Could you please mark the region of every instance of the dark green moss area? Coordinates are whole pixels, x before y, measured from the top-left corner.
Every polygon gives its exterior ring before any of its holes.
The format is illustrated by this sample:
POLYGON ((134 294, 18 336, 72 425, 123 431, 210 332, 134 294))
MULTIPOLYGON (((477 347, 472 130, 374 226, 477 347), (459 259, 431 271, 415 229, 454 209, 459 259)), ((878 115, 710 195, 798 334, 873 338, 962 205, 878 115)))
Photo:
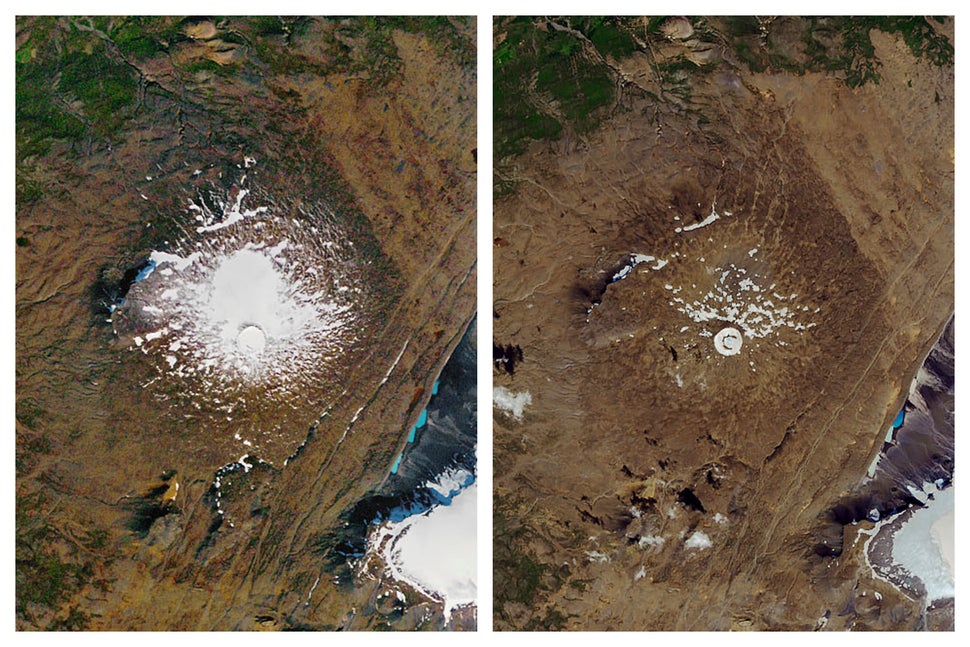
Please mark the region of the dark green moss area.
POLYGON ((106 135, 114 131, 128 116, 125 110, 135 102, 137 85, 136 73, 126 64, 113 60, 104 53, 103 46, 96 49, 90 54, 78 52, 62 64, 56 90, 81 102, 83 115, 93 131, 100 135, 106 135))
MULTIPOLYGON (((46 610, 56 609, 84 586, 90 584, 103 591, 107 589, 108 583, 97 578, 96 566, 100 558, 99 552, 108 545, 108 532, 97 528, 69 532, 50 524, 47 512, 54 502, 41 494, 30 495, 18 495, 16 510, 16 612, 18 617, 32 623, 46 610)), ((62 617, 56 617, 45 624, 45 630, 81 630, 87 627, 88 617, 74 607, 62 617)))
POLYGON ((497 495, 494 502, 493 513, 494 542, 493 549, 493 585, 496 617, 503 617, 503 603, 515 602, 531 606, 541 586, 541 579, 546 568, 535 561, 529 554, 526 546, 530 533, 528 529, 513 522, 515 507, 514 503, 497 495))
MULTIPOLYGON (((568 565, 556 567, 543 564, 531 554, 530 543, 537 537, 536 530, 528 526, 524 517, 514 515, 514 510, 523 508, 522 504, 506 497, 495 496, 493 518, 494 533, 493 560, 494 614, 497 622, 511 622, 504 607, 507 602, 518 603, 534 609, 539 606, 542 598, 550 592, 555 592, 565 586, 580 590, 584 589, 589 581, 572 579, 573 575, 568 565)), ((549 610, 543 615, 535 614, 522 629, 529 631, 563 630, 569 617, 556 610, 549 610)), ((578 535, 572 538, 578 542, 578 535)))
MULTIPOLYGON (((556 139, 566 132, 583 134, 594 129, 616 109, 625 109, 621 99, 627 95, 645 96, 658 102, 676 99, 676 109, 690 109, 690 88, 687 80, 691 74, 708 72, 716 66, 696 64, 683 56, 669 60, 655 58, 652 47, 665 39, 660 29, 667 18, 611 17, 524 17, 496 19, 500 40, 493 54, 495 155, 498 162, 522 153, 530 141, 556 139), (648 56, 656 73, 656 85, 650 90, 622 81, 616 67, 617 62, 637 52, 648 56)), ((698 29, 699 36, 706 40, 714 38, 712 31, 698 29)), ((496 190, 503 192, 502 180, 497 180, 496 190)))
POLYGON ((306 57, 301 55, 291 46, 293 42, 304 36, 310 29, 313 19, 305 17, 260 16, 249 19, 233 19, 233 31, 250 49, 249 69, 256 70, 267 68, 272 74, 291 74, 321 72, 325 71, 306 57))
POLYGON ((104 30, 122 54, 139 59, 149 58, 168 51, 173 43, 187 39, 182 32, 182 22, 173 18, 153 16, 135 16, 120 18, 117 23, 106 17, 96 17, 92 19, 96 25, 103 25, 104 30))
POLYGON ((476 45, 473 38, 462 34, 461 19, 433 16, 380 17, 376 16, 320 18, 259 16, 250 18, 233 18, 225 27, 231 26, 230 34, 219 34, 225 40, 235 34, 251 50, 247 68, 256 71, 264 70, 276 74, 292 74, 309 73, 322 75, 337 71, 359 76, 378 86, 383 86, 393 78, 400 68, 401 63, 392 32, 398 30, 427 36, 440 55, 454 59, 461 65, 472 66, 475 62, 476 45), (316 39, 330 57, 329 65, 325 66, 300 53, 301 46, 306 43, 306 39, 316 39))
MULTIPOLYGON (((359 75, 378 85, 391 80, 402 65, 392 35, 397 30, 424 35, 439 54, 470 68, 475 65, 474 18, 453 18, 430 16, 327 18, 262 16, 254 17, 109 17, 44 17, 17 18, 16 80, 16 128, 18 160, 46 154, 55 142, 83 143, 92 139, 112 141, 145 104, 145 94, 166 93, 162 86, 142 77, 137 68, 151 59, 166 57, 163 66, 175 65, 175 74, 190 84, 203 73, 260 85, 267 74, 327 74, 341 71, 359 75), (179 46, 191 40, 186 31, 203 21, 215 25, 215 39, 242 49, 238 60, 224 65, 202 57, 187 60, 169 55, 185 49, 179 46), (307 46, 310 52, 322 45, 331 59, 325 63, 302 53, 307 46)), ((23 197, 30 200, 32 187, 23 186, 23 197)), ((192 92, 171 100, 191 101, 192 92)))
MULTIPOLYGON (((213 113, 226 113, 237 128, 289 130, 293 112, 300 110, 300 93, 288 90, 280 77, 344 72, 380 86, 394 79, 402 64, 394 42, 395 29, 425 35, 436 52, 470 68, 475 65, 474 19, 421 16, 387 18, 243 17, 194 16, 190 17, 54 17, 18 17, 15 65, 16 200, 19 209, 40 203, 53 186, 48 179, 49 155, 61 160, 121 143, 136 121, 146 122, 161 118, 182 127, 204 121, 213 113), (279 98, 267 112, 268 122, 258 124, 244 111, 210 101, 217 84, 231 85, 258 100, 265 96, 279 98), (212 52, 235 47, 230 63, 212 61, 207 48, 194 46, 189 33, 204 22, 214 27, 212 52), (162 72, 144 77, 139 70, 148 68, 162 72)), ((232 144, 225 129, 187 130, 178 134, 209 148, 232 144)))
POLYGON ((405 31, 426 36, 442 55, 453 57, 460 66, 475 66, 477 58, 477 43, 474 36, 474 31, 466 24, 462 30, 462 23, 468 23, 474 26, 475 18, 459 18, 439 16, 394 16, 386 19, 392 27, 405 31))
POLYGON ((134 114, 137 108, 141 80, 129 61, 158 55, 167 49, 174 40, 181 38, 179 21, 169 18, 73 18, 37 17, 17 19, 18 32, 26 35, 16 50, 16 91, 15 104, 18 159, 46 153, 54 141, 78 142, 88 138, 111 138, 134 114))
POLYGON ((603 109, 612 103, 616 94, 615 74, 606 63, 597 59, 607 56, 620 59, 636 50, 636 44, 619 19, 581 17, 545 19, 521 17, 501 21, 505 37, 493 53, 494 83, 494 112, 496 159, 502 159, 522 152, 529 140, 557 139, 565 128, 582 133, 593 129, 603 117, 603 109))
POLYGON ((934 28, 933 23, 941 25, 948 19, 944 17, 929 18, 920 16, 841 16, 837 17, 785 17, 763 22, 751 17, 734 17, 725 19, 733 50, 738 59, 755 72, 770 72, 785 71, 796 74, 808 72, 828 72, 840 78, 850 87, 858 87, 867 83, 880 83, 879 69, 881 65, 871 40, 873 30, 901 36, 914 56, 936 66, 953 65, 954 49, 952 43, 934 28))
MULTIPOLYGON (((682 55, 666 56, 659 54, 673 42, 661 31, 668 17, 521 17, 496 19, 497 45, 493 51, 495 155, 498 162, 522 153, 530 140, 556 140, 566 131, 582 134, 594 128, 615 109, 623 109, 619 93, 638 93, 674 109, 692 112, 692 79, 725 64, 739 64, 754 72, 803 74, 807 71, 829 73, 852 87, 879 82, 879 63, 870 36, 872 29, 900 35, 916 57, 936 66, 953 65, 953 44, 935 28, 947 18, 907 17, 790 17, 764 18, 732 16, 689 19, 694 32, 687 41, 672 41, 725 48, 725 57, 701 65, 682 55), (650 89, 623 84, 612 64, 637 52, 646 55, 656 76, 650 89)), ((504 190, 501 179, 495 180, 498 192, 504 190)))
POLYGON ((378 85, 386 84, 399 71, 401 63, 392 33, 397 30, 426 36, 439 55, 453 59, 461 66, 474 66, 476 59, 476 43, 472 31, 466 32, 462 24, 474 18, 451 18, 439 16, 363 16, 350 18, 332 19, 333 27, 324 32, 328 52, 332 54, 339 69, 352 73, 366 73, 369 81, 378 85))

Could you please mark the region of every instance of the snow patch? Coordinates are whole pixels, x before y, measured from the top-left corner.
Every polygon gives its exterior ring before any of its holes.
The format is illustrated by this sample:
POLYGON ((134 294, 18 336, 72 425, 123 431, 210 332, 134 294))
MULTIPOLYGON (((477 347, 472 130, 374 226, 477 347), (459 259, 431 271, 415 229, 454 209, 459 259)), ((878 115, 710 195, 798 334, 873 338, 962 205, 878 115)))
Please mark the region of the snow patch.
POLYGON ((464 469, 458 468, 451 468, 437 476, 435 480, 427 481, 425 484, 428 488, 436 492, 444 499, 453 499, 460 491, 474 482, 475 476, 470 472, 464 469))
POLYGON ((709 537, 703 531, 696 531, 685 541, 685 548, 702 550, 712 547, 712 543, 709 537))
POLYGON ((525 407, 532 404, 532 399, 531 394, 527 391, 515 393, 502 386, 498 386, 493 389, 493 405, 498 409, 510 414, 517 420, 521 420, 523 416, 525 407))
POLYGON ((656 260, 656 264, 650 269, 659 270, 668 264, 669 261, 649 255, 635 253, 630 255, 628 263, 613 275, 611 282, 616 282, 625 278, 629 275, 636 266, 642 263, 647 263, 656 260))
POLYGON ((176 271, 181 272, 201 258, 201 252, 196 251, 184 258, 175 254, 158 251, 153 251, 150 256, 151 261, 155 262, 158 267, 164 264, 172 265, 170 267, 176 271))
POLYGON ((657 535, 650 535, 646 536, 641 536, 638 541, 638 545, 641 549, 652 548, 658 551, 662 549, 665 543, 665 539, 661 536, 657 535))
POLYGON ((240 189, 231 203, 224 205, 221 214, 217 214, 204 205, 196 205, 194 202, 190 203, 190 209, 197 211, 201 217, 201 221, 211 223, 196 228, 197 233, 208 233, 231 226, 245 218, 255 216, 266 212, 268 207, 262 206, 252 210, 241 208, 242 200, 249 194, 249 189, 240 189))
MULTIPOLYGON (((716 202, 712 206, 712 211, 704 220, 684 227, 676 227, 674 232, 679 233, 691 231, 705 227, 711 224, 722 217, 721 215, 716 212, 716 202)), ((723 216, 729 216, 733 215, 730 211, 725 211, 723 216)))
MULTIPOLYGON (((243 188, 225 193, 211 188, 188 205, 187 214, 199 226, 187 228, 165 251, 154 250, 119 307, 126 316, 112 316, 115 332, 147 356, 164 381, 159 387, 167 393, 178 392, 178 405, 189 403, 219 426, 236 407, 238 421, 224 430, 229 439, 240 425, 250 424, 245 413, 265 400, 296 411, 320 404, 321 395, 332 389, 333 372, 341 357, 358 342, 371 311, 366 295, 365 266, 344 229, 323 204, 307 203, 296 216, 271 213, 269 197, 261 205, 243 188), (346 292, 337 291, 345 284, 362 286, 346 292)), ((267 422, 252 439, 253 451, 262 454, 290 435, 285 415, 267 422)))

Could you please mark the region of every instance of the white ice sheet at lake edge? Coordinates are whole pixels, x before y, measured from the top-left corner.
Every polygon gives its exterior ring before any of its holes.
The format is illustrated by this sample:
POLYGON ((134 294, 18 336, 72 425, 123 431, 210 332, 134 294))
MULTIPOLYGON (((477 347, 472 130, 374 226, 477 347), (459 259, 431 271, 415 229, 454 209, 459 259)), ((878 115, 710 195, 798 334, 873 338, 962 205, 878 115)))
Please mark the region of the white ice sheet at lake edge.
POLYGON ((927 591, 927 603, 954 596, 953 543, 954 487, 935 493, 934 498, 927 507, 915 511, 896 533, 893 539, 892 555, 894 562, 922 581, 927 591))
POLYGON ((475 603, 477 594, 477 484, 472 484, 455 496, 450 506, 436 506, 424 514, 410 517, 398 523, 388 522, 377 530, 374 542, 391 575, 396 579, 407 582, 427 595, 443 602, 445 618, 449 617, 453 609, 459 606, 475 603))

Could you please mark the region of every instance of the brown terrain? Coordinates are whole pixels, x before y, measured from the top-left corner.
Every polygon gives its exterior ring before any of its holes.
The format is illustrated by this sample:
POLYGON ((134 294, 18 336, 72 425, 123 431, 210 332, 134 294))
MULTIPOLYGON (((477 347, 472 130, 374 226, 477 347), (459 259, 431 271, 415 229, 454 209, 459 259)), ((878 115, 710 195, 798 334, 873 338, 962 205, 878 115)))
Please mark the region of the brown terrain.
MULTIPOLYGON (((333 569, 335 536, 341 514, 381 483, 430 395, 431 385, 475 313, 476 92, 474 19, 452 19, 445 38, 431 39, 432 30, 317 18, 260 30, 249 19, 162 21, 165 35, 157 52, 121 47, 120 19, 18 20, 18 63, 65 51, 98 52, 137 82, 137 101, 118 130, 97 137, 99 123, 85 121, 86 134, 19 159, 16 269, 17 629, 186 630, 441 628, 441 605, 409 590, 407 606, 382 601, 393 586, 379 574, 359 581, 333 569), (181 390, 175 383, 150 384, 158 369, 108 324, 104 290, 153 250, 189 231, 188 201, 209 190, 232 195, 248 154, 258 160, 246 184, 263 200, 275 200, 281 209, 327 209, 369 256, 368 317, 350 354, 329 370, 326 390, 300 383, 310 405, 298 410, 269 398, 252 412, 260 421, 276 421, 286 442, 268 449, 251 471, 235 470, 223 476, 220 498, 213 489, 216 471, 247 452, 225 429, 172 400, 181 390)), ((452 619, 451 627, 475 627, 473 609, 452 619)), ((82 116, 82 104, 67 97, 64 106, 82 116)))
MULTIPOLYGON (((536 142, 498 172, 515 189, 495 202, 494 340, 522 349, 514 372, 496 369, 496 385, 532 396, 521 420, 495 408, 496 628, 620 630, 810 630, 952 628, 952 615, 925 617, 921 603, 871 575, 850 525, 833 539, 840 548, 825 557, 818 548, 833 502, 860 482, 908 392, 911 379, 952 314, 954 299, 954 210, 953 69, 916 60, 901 38, 872 30, 882 80, 853 88, 826 73, 753 72, 716 48, 718 68, 691 79, 693 113, 631 93, 601 126, 582 136, 567 131, 554 142, 536 142), (743 307, 770 299, 779 324, 762 336, 747 336, 738 355, 718 355, 710 337, 726 326, 722 303, 707 298, 722 316, 690 318, 688 306, 711 292, 743 307), (655 257, 611 284, 632 253, 655 257), (701 225, 714 208, 721 217, 707 224, 701 225)), ((656 76, 646 54, 610 61, 626 88, 656 89, 656 76)), ((673 38, 655 56, 711 57, 710 45, 673 38)))

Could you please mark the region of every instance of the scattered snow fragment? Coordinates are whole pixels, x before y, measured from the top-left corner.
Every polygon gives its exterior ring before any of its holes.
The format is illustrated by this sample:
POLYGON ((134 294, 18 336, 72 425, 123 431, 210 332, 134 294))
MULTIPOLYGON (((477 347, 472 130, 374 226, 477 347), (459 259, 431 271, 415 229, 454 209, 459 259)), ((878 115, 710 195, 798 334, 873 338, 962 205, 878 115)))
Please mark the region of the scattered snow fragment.
MULTIPOLYGON (((760 283, 761 276, 756 272, 749 273, 743 268, 739 268, 732 263, 725 267, 707 268, 709 275, 717 277, 712 288, 701 297, 684 301, 677 309, 696 322, 718 321, 731 323, 747 338, 762 338, 783 328, 790 328, 796 331, 806 330, 816 326, 814 322, 805 324, 795 320, 794 316, 800 307, 793 303, 784 303, 798 296, 786 297, 776 292, 772 293, 775 283, 764 289, 760 283), (774 300, 766 297, 770 292, 774 300)), ((691 284, 692 288, 696 290, 696 284, 691 284)))
POLYGON ((638 545, 641 549, 652 548, 656 551, 658 551, 662 549, 665 543, 665 539, 658 535, 650 535, 646 536, 641 536, 638 541, 638 545))
POLYGON ((711 547, 712 543, 709 537, 701 531, 696 531, 685 541, 685 548, 703 550, 711 547))

